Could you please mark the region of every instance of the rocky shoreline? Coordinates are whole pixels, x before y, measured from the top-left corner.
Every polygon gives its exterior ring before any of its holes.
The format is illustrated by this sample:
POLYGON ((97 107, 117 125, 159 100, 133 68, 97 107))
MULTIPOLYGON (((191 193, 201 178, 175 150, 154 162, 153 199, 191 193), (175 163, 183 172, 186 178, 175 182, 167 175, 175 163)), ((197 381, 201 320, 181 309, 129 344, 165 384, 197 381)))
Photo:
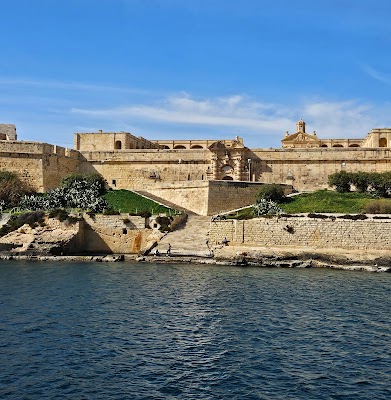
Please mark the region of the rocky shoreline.
POLYGON ((212 265, 273 268, 293 268, 297 269, 308 268, 325 268, 354 271, 381 272, 391 272, 391 257, 379 257, 370 261, 368 259, 344 257, 322 253, 317 253, 303 252, 299 254, 288 253, 284 254, 263 254, 258 251, 254 252, 246 251, 248 252, 240 252, 233 255, 223 255, 219 254, 214 257, 209 256, 174 254, 170 256, 153 256, 149 255, 145 256, 116 254, 108 255, 71 255, 65 256, 43 255, 27 255, 4 253, 0 253, 0 260, 31 261, 70 262, 119 262, 134 261, 142 263, 183 264, 195 263, 199 264, 212 265))

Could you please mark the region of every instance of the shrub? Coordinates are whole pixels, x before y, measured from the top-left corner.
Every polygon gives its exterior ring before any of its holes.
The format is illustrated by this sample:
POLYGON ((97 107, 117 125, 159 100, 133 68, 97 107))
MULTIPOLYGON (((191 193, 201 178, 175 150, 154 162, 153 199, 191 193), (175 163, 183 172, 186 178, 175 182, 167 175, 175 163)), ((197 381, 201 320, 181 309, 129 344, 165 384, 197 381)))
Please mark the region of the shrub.
POLYGON ((27 194, 33 193, 33 189, 28 185, 20 180, 17 174, 13 172, 7 171, 0 171, 0 206, 1 210, 14 207, 19 205, 19 202, 22 197, 27 194))
POLYGON ((98 191, 99 195, 101 195, 105 193, 106 182, 103 177, 99 174, 71 174, 62 179, 61 183, 61 187, 69 189, 77 187, 79 188, 82 186, 86 188, 93 187, 98 191))
POLYGON ((256 203, 258 203, 262 200, 266 200, 271 201, 278 203, 282 201, 285 197, 283 189, 280 185, 276 184, 264 184, 258 192, 256 196, 256 203))
POLYGON ((54 209, 49 213, 49 217, 52 218, 56 218, 61 222, 66 220, 67 218, 68 220, 69 215, 67 211, 63 209, 54 209))
POLYGON ((315 213, 310 213, 306 216, 309 218, 326 219, 330 217, 327 215, 315 213))
POLYGON ((256 203, 253 207, 253 213, 255 216, 270 215, 278 215, 282 213, 283 211, 276 202, 270 200, 262 199, 260 201, 256 203))
POLYGON ((378 199, 376 200, 372 200, 367 204, 363 207, 363 212, 371 214, 391 214, 391 202, 384 199, 378 199))
POLYGON ((355 187, 357 191, 361 193, 365 193, 367 192, 370 185, 371 179, 371 174, 366 172, 359 172, 355 173, 350 173, 351 178, 351 182, 355 187))
POLYGON ((353 220, 364 220, 368 218, 367 216, 363 214, 359 214, 355 215, 348 214, 346 215, 338 216, 337 218, 353 220))
POLYGON ((156 221, 160 226, 159 230, 162 232, 167 232, 171 231, 171 227, 170 226, 173 219, 173 217, 162 216, 158 216, 156 219, 156 221))
POLYGON ((34 228, 39 225, 44 226, 44 219, 45 213, 41 211, 36 211, 34 212, 30 212, 17 215, 12 215, 8 222, 0 228, 0 236, 3 236, 18 229, 22 226, 26 224, 30 225, 30 227, 34 228))
POLYGON ((34 210, 50 210, 58 208, 77 208, 91 211, 97 213, 110 209, 107 201, 100 196, 101 182, 95 181, 89 184, 88 180, 79 180, 73 179, 67 182, 67 186, 54 189, 43 195, 36 195, 24 196, 20 202, 20 207, 23 209, 34 210))
POLYGON ((342 171, 329 175, 328 182, 329 186, 335 186, 337 192, 341 193, 345 193, 350 191, 351 185, 351 175, 345 171, 342 171))

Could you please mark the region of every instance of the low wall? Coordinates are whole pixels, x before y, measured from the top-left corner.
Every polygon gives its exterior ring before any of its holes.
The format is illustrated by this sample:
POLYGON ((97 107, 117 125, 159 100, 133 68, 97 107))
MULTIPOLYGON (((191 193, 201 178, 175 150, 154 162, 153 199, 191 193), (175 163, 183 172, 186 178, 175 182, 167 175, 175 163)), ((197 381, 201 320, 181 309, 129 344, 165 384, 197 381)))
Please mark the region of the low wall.
MULTIPOLYGON (((151 193, 179 206, 187 209, 199 215, 212 215, 236 209, 254 204, 256 194, 264 183, 254 182, 230 181, 190 181, 188 182, 177 182, 170 184, 161 184, 152 188, 146 189, 151 193)), ((292 193, 292 186, 288 185, 280 185, 284 188, 285 194, 292 193)))
POLYGON ((83 253, 105 254, 110 253, 137 254, 145 245, 152 231, 153 230, 144 228, 146 223, 145 218, 141 217, 130 216, 126 214, 119 215, 96 215, 92 217, 84 214, 84 223, 82 229, 82 247, 79 251, 83 253))
MULTIPOLYGON (((254 204, 256 195, 260 189, 265 184, 257 182, 227 181, 209 181, 208 207, 206 215, 212 215, 248 206, 254 204)), ((285 194, 292 193, 292 186, 288 185, 282 185, 285 194)))
POLYGON ((215 244, 222 241, 225 237, 234 245, 243 245, 265 247, 287 247, 358 250, 391 250, 391 220, 378 220, 370 218, 365 220, 325 219, 289 217, 275 218, 260 218, 249 220, 232 220, 211 222, 210 237, 210 242, 215 244))

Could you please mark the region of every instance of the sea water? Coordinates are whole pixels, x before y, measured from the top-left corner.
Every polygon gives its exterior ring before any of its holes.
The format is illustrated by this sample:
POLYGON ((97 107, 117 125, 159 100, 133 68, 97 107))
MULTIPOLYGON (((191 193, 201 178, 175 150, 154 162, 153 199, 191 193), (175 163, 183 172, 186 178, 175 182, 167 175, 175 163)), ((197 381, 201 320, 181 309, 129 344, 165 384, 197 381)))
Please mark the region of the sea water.
POLYGON ((66 263, 2 261, 0 265, 0 399, 290 399, 391 399, 391 275, 321 269, 298 270, 215 266, 130 263, 66 263))

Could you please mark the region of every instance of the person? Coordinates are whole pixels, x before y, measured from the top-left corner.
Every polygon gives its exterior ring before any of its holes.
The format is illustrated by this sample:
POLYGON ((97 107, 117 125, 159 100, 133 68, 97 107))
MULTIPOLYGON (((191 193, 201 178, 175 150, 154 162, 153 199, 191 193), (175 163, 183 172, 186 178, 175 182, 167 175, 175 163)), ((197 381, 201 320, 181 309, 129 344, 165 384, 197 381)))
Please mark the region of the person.
POLYGON ((153 256, 159 256, 160 254, 159 250, 157 248, 155 249, 153 254, 155 255, 153 256))
POLYGON ((171 255, 171 245, 169 242, 167 251, 166 255, 169 256, 171 255))
POLYGON ((226 246, 227 246, 229 242, 225 236, 221 243, 226 246))

